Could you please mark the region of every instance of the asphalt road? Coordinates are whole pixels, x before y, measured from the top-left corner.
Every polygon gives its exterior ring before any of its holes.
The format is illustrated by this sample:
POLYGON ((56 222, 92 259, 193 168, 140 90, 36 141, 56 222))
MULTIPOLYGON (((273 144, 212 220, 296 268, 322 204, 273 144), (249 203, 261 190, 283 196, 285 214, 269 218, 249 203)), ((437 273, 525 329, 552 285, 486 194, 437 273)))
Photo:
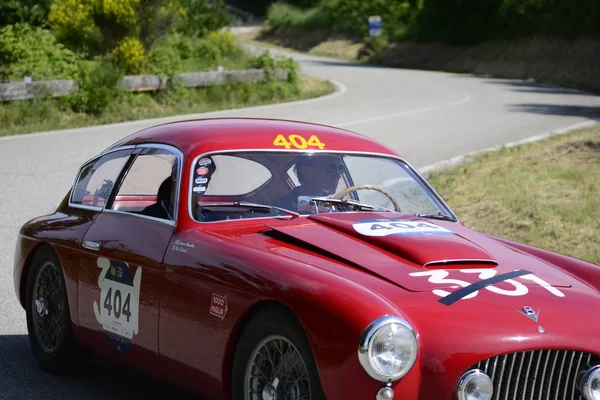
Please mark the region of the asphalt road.
POLYGON ((26 334, 25 314, 15 299, 12 278, 12 266, 15 240, 19 227, 30 218, 53 210, 71 185, 79 165, 115 141, 135 131, 158 123, 176 119, 214 116, 265 117, 302 120, 344 127, 380 140, 398 150, 415 166, 420 168, 470 152, 592 122, 594 108, 600 107, 600 97, 536 83, 431 72, 382 68, 351 64, 330 59, 299 55, 294 55, 301 63, 304 73, 338 82, 338 92, 326 98, 298 103, 139 122, 0 138, 0 203, 3 207, 0 216, 0 373, 0 399, 116 399, 157 398, 173 389, 134 372, 97 362, 79 378, 59 378, 40 373, 30 352, 26 334))

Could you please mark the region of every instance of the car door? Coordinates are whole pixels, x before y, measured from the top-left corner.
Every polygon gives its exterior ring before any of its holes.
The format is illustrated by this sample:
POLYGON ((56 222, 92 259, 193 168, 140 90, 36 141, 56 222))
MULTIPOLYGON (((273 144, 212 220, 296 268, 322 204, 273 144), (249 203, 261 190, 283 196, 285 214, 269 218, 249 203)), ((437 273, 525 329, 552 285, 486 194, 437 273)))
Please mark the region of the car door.
POLYGON ((136 147, 130 159, 107 198, 102 212, 96 219, 84 237, 82 245, 88 251, 80 263, 78 300, 80 325, 87 333, 85 340, 104 355, 119 356, 122 361, 143 367, 158 354, 158 322, 162 261, 176 224, 178 190, 181 173, 182 154, 176 149, 162 145, 141 145, 136 147))

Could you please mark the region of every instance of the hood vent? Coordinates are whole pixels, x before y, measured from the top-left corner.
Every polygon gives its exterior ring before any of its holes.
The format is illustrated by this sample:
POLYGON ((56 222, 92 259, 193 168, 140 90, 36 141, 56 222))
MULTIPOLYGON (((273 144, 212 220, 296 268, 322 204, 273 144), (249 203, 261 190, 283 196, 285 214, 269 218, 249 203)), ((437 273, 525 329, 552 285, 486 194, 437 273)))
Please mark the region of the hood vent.
POLYGON ((439 260, 426 262, 423 266, 426 268, 431 267, 443 266, 458 265, 456 264, 465 265, 484 265, 497 266, 498 264, 496 261, 488 259, 450 259, 448 260, 439 260))

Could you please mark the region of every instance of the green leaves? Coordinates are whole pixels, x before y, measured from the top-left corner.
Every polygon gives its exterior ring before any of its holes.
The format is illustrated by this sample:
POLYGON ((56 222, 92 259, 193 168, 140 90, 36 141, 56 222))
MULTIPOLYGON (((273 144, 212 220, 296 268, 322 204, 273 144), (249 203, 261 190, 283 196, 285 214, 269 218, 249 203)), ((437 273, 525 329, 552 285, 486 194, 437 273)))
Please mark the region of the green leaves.
POLYGON ((70 79, 76 74, 80 58, 74 53, 56 41, 55 37, 50 31, 40 28, 34 28, 26 24, 18 24, 5 26, 0 31, 0 76, 4 79, 10 79, 18 81, 22 81, 25 76, 31 76, 34 80, 55 79, 70 79))

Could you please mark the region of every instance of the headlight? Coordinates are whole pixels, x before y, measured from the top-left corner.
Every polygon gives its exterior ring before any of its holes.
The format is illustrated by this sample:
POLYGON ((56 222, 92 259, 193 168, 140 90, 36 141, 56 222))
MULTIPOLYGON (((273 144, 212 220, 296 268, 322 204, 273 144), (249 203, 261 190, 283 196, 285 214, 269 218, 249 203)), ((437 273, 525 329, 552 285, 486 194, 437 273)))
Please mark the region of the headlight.
POLYGON ((583 376, 580 385, 581 392, 586 400, 600 400, 600 365, 590 368, 583 376))
POLYGON ((414 331, 408 322, 398 317, 386 316, 376 320, 368 326, 361 337, 358 352, 359 361, 370 377, 383 382, 387 382, 400 379, 412 368, 417 357, 418 345, 414 331))
POLYGON ((476 369, 465 372, 459 380, 457 390, 458 400, 488 400, 492 398, 493 392, 493 385, 489 376, 479 369, 476 369))

